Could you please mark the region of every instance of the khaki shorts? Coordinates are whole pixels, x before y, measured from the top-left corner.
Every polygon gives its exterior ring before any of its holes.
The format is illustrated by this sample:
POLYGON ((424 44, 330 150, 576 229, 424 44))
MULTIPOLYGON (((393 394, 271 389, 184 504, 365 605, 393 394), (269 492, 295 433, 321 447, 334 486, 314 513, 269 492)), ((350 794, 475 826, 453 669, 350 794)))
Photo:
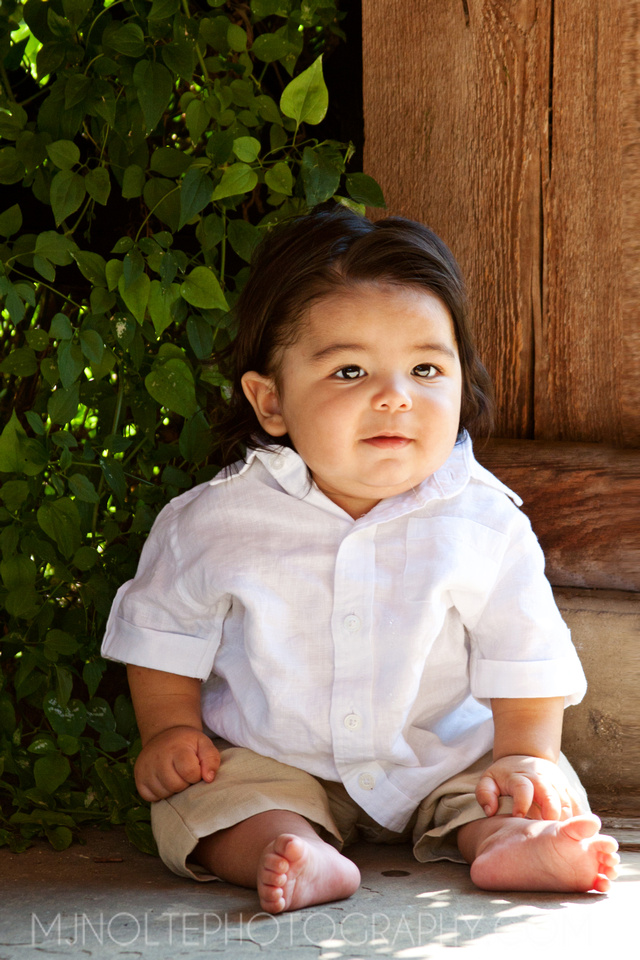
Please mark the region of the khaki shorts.
MULTIPOLYGON (((466 862, 457 849, 456 832, 463 824, 486 817, 475 797, 475 789, 482 773, 491 764, 491 755, 487 754, 467 769, 444 782, 421 802, 404 830, 399 833, 380 826, 354 802, 342 784, 318 779, 299 769, 259 755, 248 749, 233 747, 225 741, 213 740, 221 753, 221 765, 213 783, 200 782, 167 799, 153 803, 151 807, 152 828, 161 859, 176 874, 202 881, 216 879, 195 862, 186 863, 200 839, 265 811, 279 809, 295 812, 309 821, 321 837, 339 849, 359 839, 382 843, 412 842, 414 857, 422 862, 446 859, 456 862, 466 862)), ((578 776, 562 754, 559 764, 569 782, 573 796, 584 812, 590 811, 588 801, 578 776)), ((511 814, 512 798, 502 797, 498 813, 511 814)))

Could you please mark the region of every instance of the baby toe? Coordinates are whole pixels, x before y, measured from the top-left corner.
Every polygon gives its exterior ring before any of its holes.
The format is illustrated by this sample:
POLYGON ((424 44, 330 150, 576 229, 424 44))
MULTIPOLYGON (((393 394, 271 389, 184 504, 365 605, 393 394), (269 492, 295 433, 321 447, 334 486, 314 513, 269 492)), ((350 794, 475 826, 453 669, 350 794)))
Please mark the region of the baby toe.
POLYGON ((268 853, 263 859, 263 867, 270 872, 280 874, 286 874, 289 864, 281 856, 274 853, 268 853))

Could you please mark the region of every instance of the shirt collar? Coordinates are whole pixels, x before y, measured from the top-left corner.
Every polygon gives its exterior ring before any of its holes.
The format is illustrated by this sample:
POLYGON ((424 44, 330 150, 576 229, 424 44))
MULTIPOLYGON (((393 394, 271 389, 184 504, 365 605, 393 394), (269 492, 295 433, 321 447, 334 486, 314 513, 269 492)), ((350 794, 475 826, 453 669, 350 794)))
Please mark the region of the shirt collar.
MULTIPOLYGON (((457 443, 444 465, 414 489, 382 501, 361 519, 371 518, 378 522, 412 511, 435 499, 448 499, 460 493, 472 479, 506 494, 519 507, 522 503, 520 497, 477 462, 474 456, 470 436, 465 432, 463 439, 457 443)), ((291 496, 301 499, 316 490, 325 499, 310 478, 307 466, 300 456, 291 448, 274 445, 269 447, 248 451, 246 459, 223 469, 209 483, 213 486, 241 476, 247 472, 255 460, 259 461, 282 488, 291 496)))

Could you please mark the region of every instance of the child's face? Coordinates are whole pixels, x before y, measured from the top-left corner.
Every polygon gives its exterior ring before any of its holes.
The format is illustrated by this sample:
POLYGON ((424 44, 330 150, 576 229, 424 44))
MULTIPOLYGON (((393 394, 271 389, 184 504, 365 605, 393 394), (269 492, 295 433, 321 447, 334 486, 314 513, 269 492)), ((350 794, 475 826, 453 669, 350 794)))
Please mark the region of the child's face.
POLYGON ((370 284, 318 301, 309 309, 297 342, 283 351, 277 386, 272 378, 251 372, 243 376, 243 387, 264 429, 275 438, 288 433, 296 450, 305 461, 318 487, 354 518, 368 512, 379 500, 410 490, 436 471, 448 458, 456 442, 459 425, 462 382, 460 362, 451 317, 443 302, 433 294, 415 289, 370 284))

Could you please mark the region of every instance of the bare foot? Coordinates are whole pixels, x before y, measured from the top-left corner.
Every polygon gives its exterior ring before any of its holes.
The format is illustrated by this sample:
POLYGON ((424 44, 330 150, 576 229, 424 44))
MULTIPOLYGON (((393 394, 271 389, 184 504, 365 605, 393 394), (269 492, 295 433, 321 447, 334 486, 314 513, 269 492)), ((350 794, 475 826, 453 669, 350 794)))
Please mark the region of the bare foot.
POLYGON ((343 856, 333 847, 318 838, 314 840, 304 839, 292 834, 282 834, 265 847, 257 870, 257 889, 262 909, 273 914, 348 897, 358 889, 360 882, 360 873, 355 864, 343 856))
MULTIPOLYGON (((479 843, 471 867, 471 878, 479 888, 491 890, 582 892, 593 890, 603 893, 609 890, 611 883, 616 877, 619 858, 616 852, 618 845, 614 838, 598 834, 601 824, 596 816, 584 814, 562 821, 542 821, 511 817, 499 818, 503 821, 479 843)), ((496 817, 474 823, 486 825, 495 823, 496 817)), ((468 824, 461 830, 467 830, 475 824, 468 824)))

